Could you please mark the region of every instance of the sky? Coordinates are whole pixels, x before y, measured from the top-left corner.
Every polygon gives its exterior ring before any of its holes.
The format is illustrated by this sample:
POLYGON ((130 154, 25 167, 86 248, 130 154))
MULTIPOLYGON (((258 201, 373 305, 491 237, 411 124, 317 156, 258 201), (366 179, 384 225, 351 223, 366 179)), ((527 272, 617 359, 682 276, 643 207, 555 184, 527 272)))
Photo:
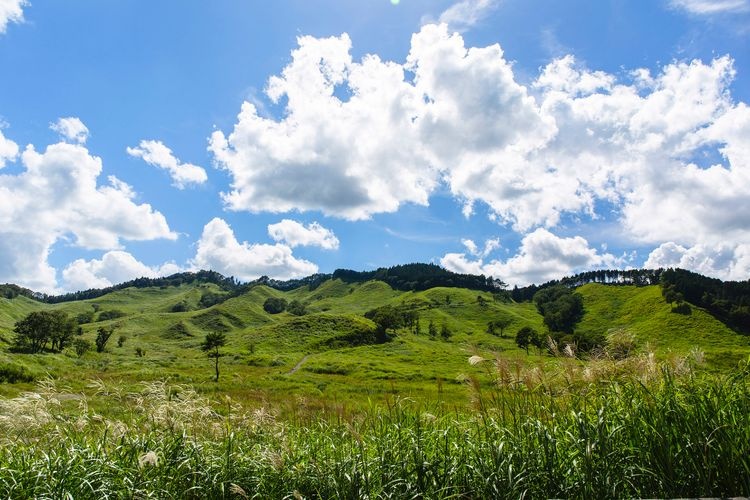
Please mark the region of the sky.
POLYGON ((284 280, 342 268, 365 270, 412 262, 433 262, 455 272, 492 275, 512 285, 535 284, 590 269, 680 267, 723 279, 747 280, 750 273, 750 0, 280 0, 276 1, 202 0, 0 0, 0 280, 48 293, 105 287, 139 277, 208 269, 246 281, 264 275, 284 280))

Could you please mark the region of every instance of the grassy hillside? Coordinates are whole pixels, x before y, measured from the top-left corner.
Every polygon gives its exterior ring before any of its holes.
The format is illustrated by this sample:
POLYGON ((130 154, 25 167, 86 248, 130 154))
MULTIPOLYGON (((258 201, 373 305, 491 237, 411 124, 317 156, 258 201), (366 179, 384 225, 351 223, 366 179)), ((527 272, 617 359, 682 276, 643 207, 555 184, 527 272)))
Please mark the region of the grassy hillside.
MULTIPOLYGON (((435 288, 418 292, 396 291, 380 281, 350 284, 331 279, 313 290, 303 287, 286 293, 263 285, 211 307, 200 309, 201 299, 208 294, 224 294, 215 284, 200 284, 119 290, 95 299, 51 305, 38 303, 22 297, 0 302, 0 364, 22 366, 38 376, 51 375, 76 390, 84 390, 92 379, 110 380, 124 386, 135 386, 144 381, 165 379, 194 385, 199 391, 227 393, 240 400, 270 400, 297 405, 299 396, 307 399, 305 404, 323 404, 338 400, 367 401, 397 394, 418 399, 440 399, 466 404, 468 376, 488 383, 484 371, 467 363, 470 355, 499 356, 513 363, 549 372, 559 371, 560 360, 532 350, 530 356, 516 347, 513 336, 524 325, 544 332, 542 319, 532 304, 495 301, 490 293, 457 288, 435 288), (59 354, 12 354, 8 349, 14 323, 34 309, 60 309, 75 315, 94 313, 93 322, 82 324, 83 338, 93 341, 100 326, 116 329, 104 353, 88 352, 79 359, 71 349, 59 354), (375 345, 372 322, 362 317, 366 311, 389 304, 419 313, 419 330, 404 328, 392 333, 392 342, 375 345), (218 384, 213 383, 211 363, 199 347, 207 332, 223 331, 229 340, 221 359, 222 377, 218 384), (264 311, 263 302, 271 296, 303 302, 308 314, 298 317, 285 312, 274 316, 264 311), (501 318, 511 319, 504 338, 486 333, 487 322, 501 318), (428 324, 451 331, 450 339, 428 337, 428 324), (104 321, 96 321, 102 313, 117 310, 124 316, 104 321), (117 347, 120 336, 125 338, 122 347, 117 347), (146 355, 136 356, 136 348, 146 355)), ((586 311, 578 330, 602 336, 625 330, 634 336, 639 350, 653 349, 660 357, 701 349, 710 370, 728 370, 750 354, 750 340, 733 332, 702 310, 693 306, 690 315, 675 314, 662 298, 658 287, 616 287, 591 284, 580 288, 586 311)), ((11 395, 31 386, 0 384, 0 393, 11 395)))

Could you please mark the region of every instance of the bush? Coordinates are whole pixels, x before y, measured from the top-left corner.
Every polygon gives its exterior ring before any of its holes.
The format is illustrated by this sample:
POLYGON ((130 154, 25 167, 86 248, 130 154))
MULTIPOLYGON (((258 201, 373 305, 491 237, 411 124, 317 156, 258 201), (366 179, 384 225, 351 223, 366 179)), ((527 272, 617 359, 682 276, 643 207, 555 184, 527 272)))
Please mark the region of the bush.
POLYGON ((0 364, 0 383, 9 383, 30 382, 34 381, 35 377, 23 367, 9 364, 0 364))
POLYGON ((125 312, 118 310, 110 310, 106 311, 103 311, 99 313, 97 321, 103 321, 115 319, 120 318, 126 316, 125 312))
POLYGON ((266 312, 270 314, 278 314, 285 311, 287 306, 287 301, 282 298, 270 297, 264 302, 263 307, 266 312))
POLYGON ((291 314, 297 316, 302 316, 306 314, 305 306, 299 301, 295 299, 290 302, 287 307, 287 311, 291 314))
POLYGON ((189 305, 184 301, 180 301, 172 306, 170 310, 173 313, 186 312, 190 310, 189 305))
POLYGON ((91 323, 94 319, 94 312, 92 311, 86 311, 88 312, 81 313, 76 316, 76 320, 78 324, 82 324, 91 323))
POLYGON ((73 347, 78 357, 82 357, 85 353, 91 349, 92 345, 90 341, 83 339, 76 339, 73 343, 73 347))

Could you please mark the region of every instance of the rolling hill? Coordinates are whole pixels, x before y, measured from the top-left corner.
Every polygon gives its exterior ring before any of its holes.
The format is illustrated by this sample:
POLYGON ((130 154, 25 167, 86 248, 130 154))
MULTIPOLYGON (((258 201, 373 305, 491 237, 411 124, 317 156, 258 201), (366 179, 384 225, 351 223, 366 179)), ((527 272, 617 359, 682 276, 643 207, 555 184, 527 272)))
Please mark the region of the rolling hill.
MULTIPOLYGON (((437 396, 455 402, 466 401, 466 377, 483 377, 482 371, 466 363, 471 354, 489 355, 496 353, 512 362, 552 371, 559 369, 558 359, 532 350, 530 356, 516 346, 513 336, 524 325, 544 332, 543 320, 531 302, 514 302, 506 296, 488 291, 451 287, 434 287, 423 290, 398 290, 381 281, 351 281, 330 277, 320 282, 283 290, 257 283, 237 293, 218 283, 197 280, 182 284, 119 288, 91 299, 44 303, 22 295, 0 299, 0 366, 21 367, 38 378, 49 375, 80 391, 93 379, 114 380, 126 385, 163 379, 192 384, 205 391, 223 391, 235 398, 291 401, 300 397, 322 401, 378 399, 393 393, 416 398, 437 396), (82 324, 82 338, 94 341, 98 327, 114 327, 114 334, 104 353, 88 352, 79 358, 70 348, 61 353, 19 354, 10 351, 14 323, 33 310, 58 310, 93 320, 82 324), (420 323, 393 331, 389 343, 375 343, 375 324, 363 316, 367 311, 387 305, 417 313, 420 323), (211 382, 211 364, 199 347, 207 332, 224 331, 228 340, 221 363, 223 376, 218 384, 211 382), (267 313, 262 306, 269 297, 300 301, 307 311, 303 316, 267 313), (487 333, 487 323, 502 317, 511 320, 503 338, 487 333), (429 323, 450 333, 449 339, 428 335, 429 323), (205 308, 206 297, 216 304, 205 308), (97 320, 103 315, 114 319, 97 320), (125 337, 120 348, 118 338, 125 337)), ((689 314, 678 314, 665 302, 659 286, 615 286, 591 283, 576 288, 583 297, 585 313, 576 331, 605 338, 613 332, 625 331, 635 339, 638 351, 652 350, 657 356, 664 357, 701 349, 708 370, 729 370, 750 354, 750 338, 737 333, 700 307, 692 306, 689 314)), ((0 394, 16 394, 29 386, 22 384, 0 384, 0 394)))

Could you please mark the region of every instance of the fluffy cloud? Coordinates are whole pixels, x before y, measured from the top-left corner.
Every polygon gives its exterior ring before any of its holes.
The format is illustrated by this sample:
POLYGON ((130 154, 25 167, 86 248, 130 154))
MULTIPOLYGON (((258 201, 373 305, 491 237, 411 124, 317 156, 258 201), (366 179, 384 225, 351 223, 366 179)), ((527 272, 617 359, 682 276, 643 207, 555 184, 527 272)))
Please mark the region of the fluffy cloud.
POLYGON ((669 242, 661 245, 650 253, 643 267, 652 268, 678 268, 689 269, 702 274, 726 280, 746 280, 750 274, 750 244, 723 244, 714 246, 698 245, 686 248, 673 242, 669 242))
POLYGON ((611 254, 601 253, 589 246, 588 241, 579 236, 568 238, 559 237, 540 227, 523 238, 517 254, 504 261, 496 260, 486 262, 481 258, 473 260, 464 253, 448 253, 441 260, 441 265, 447 269, 458 273, 482 274, 499 278, 511 285, 523 286, 533 283, 538 284, 586 269, 619 266, 622 262, 611 254))
POLYGON ((230 227, 223 219, 215 218, 205 226, 201 237, 198 242, 196 255, 190 265, 195 269, 208 269, 216 271, 228 276, 233 276, 242 280, 252 280, 264 275, 281 280, 303 277, 317 272, 318 268, 315 264, 305 260, 295 258, 290 247, 283 244, 250 244, 246 242, 239 243, 230 227))
POLYGON ((426 25, 412 39, 410 52, 404 64, 382 61, 376 56, 365 56, 360 63, 351 59, 349 36, 324 39, 302 37, 289 65, 268 81, 267 93, 273 101, 285 104, 282 120, 261 117, 253 104, 245 103, 231 134, 215 131, 209 143, 218 165, 232 175, 232 191, 223 196, 229 209, 278 212, 315 210, 352 220, 397 210, 402 203, 426 204, 440 182, 445 182, 455 197, 464 203, 467 217, 477 201, 487 205, 494 219, 522 233, 556 226, 565 213, 595 219, 609 215, 595 212, 599 201, 614 207, 629 239, 640 244, 673 241, 682 244, 715 243, 729 237, 750 243, 750 224, 742 214, 750 213, 750 111, 744 103, 733 103, 729 88, 734 75, 733 61, 727 56, 710 61, 673 62, 655 74, 638 68, 626 78, 589 70, 569 55, 547 64, 529 88, 519 83, 500 47, 466 48, 461 35, 449 33, 447 26, 426 25), (717 150, 723 161, 700 166, 702 153, 717 150))
POLYGON ((87 140, 89 135, 89 130, 78 117, 68 117, 66 118, 60 118, 57 122, 50 124, 50 128, 61 135, 61 139, 73 142, 80 144, 84 144, 87 140))
POLYGON ((20 157, 25 170, 16 175, 0 175, 0 280, 14 282, 39 291, 55 291, 57 284, 55 271, 48 263, 47 259, 53 245, 63 240, 80 247, 91 249, 118 249, 122 240, 151 240, 161 238, 176 239, 176 234, 171 231, 164 216, 149 205, 134 202, 135 195, 131 187, 111 175, 107 185, 99 185, 98 180, 102 170, 102 162, 81 145, 58 143, 47 147, 43 153, 28 145, 20 157))
POLYGON ((180 271, 180 267, 173 263, 169 263, 156 267, 150 267, 139 261, 129 253, 124 251, 111 251, 104 254, 100 260, 94 259, 87 261, 83 259, 76 260, 68 265, 62 272, 64 284, 63 288, 67 291, 75 291, 96 288, 104 288, 142 277, 148 277, 152 278, 171 275, 180 271))
POLYGON ((497 237, 493 239, 488 239, 485 243, 484 247, 481 251, 476 243, 472 240, 468 239, 462 239, 461 242, 467 250, 471 255, 480 257, 484 258, 500 247, 500 241, 497 237))
POLYGON ((9 23, 17 23, 23 21, 23 7, 29 4, 26 0, 0 0, 0 34, 5 33, 9 23))
POLYGON ((141 158, 150 165, 163 169, 168 171, 173 181, 173 185, 179 189, 183 189, 187 186, 193 184, 201 184, 207 181, 207 176, 206 171, 202 167, 187 163, 182 163, 173 155, 172 150, 159 141, 142 140, 137 148, 127 148, 127 153, 132 156, 141 158))
POLYGON ((6 164, 7 161, 13 161, 17 157, 19 150, 18 145, 14 142, 4 137, 1 129, 0 131, 0 168, 3 168, 6 164))
POLYGON ((705 15, 709 15, 722 13, 745 12, 750 10, 750 1, 746 0, 671 0, 671 4, 675 7, 682 9, 694 14, 705 15))
POLYGON ((328 250, 335 250, 339 248, 339 240, 332 231, 315 222, 311 223, 306 226, 296 221, 288 219, 284 219, 278 223, 269 225, 268 230, 269 235, 274 241, 284 243, 293 248, 297 246, 316 246, 328 250))
POLYGON ((498 0, 463 0, 454 4, 444 11, 439 18, 439 22, 447 24, 452 29, 458 31, 464 31, 475 25, 487 16, 486 15, 497 7, 498 0))

